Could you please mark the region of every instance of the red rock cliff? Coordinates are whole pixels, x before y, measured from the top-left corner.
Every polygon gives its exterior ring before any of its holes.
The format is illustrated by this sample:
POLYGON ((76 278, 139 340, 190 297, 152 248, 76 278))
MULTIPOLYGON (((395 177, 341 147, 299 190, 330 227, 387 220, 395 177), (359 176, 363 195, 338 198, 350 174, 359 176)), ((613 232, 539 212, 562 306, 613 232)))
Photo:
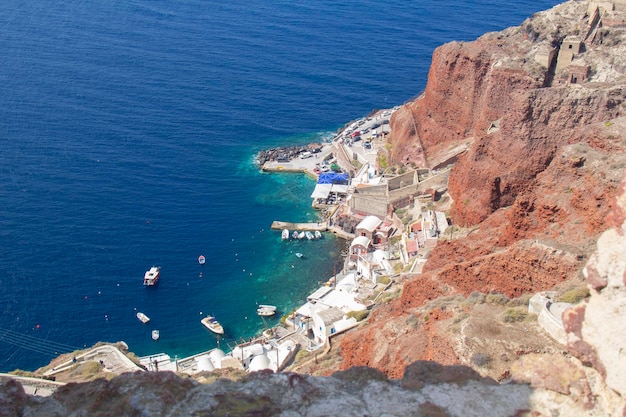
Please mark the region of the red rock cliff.
POLYGON ((465 237, 440 242, 430 255, 422 274, 407 280, 401 297, 390 305, 373 313, 369 326, 345 336, 341 344, 344 369, 356 365, 374 366, 393 376, 401 375, 404 366, 414 359, 435 359, 445 363, 456 363, 451 342, 436 331, 437 325, 431 322, 414 333, 405 323, 428 301, 444 295, 468 295, 474 292, 501 293, 509 297, 550 289, 564 281, 580 279, 580 271, 600 233, 606 229, 605 220, 626 164, 624 153, 626 142, 624 63, 623 50, 613 45, 624 45, 624 29, 604 32, 605 45, 596 38, 588 40, 579 57, 591 69, 589 78, 578 84, 569 83, 568 68, 560 72, 539 64, 538 51, 558 45, 567 36, 583 37, 587 16, 587 2, 567 2, 549 11, 537 14, 518 27, 486 35, 471 43, 450 43, 435 50, 424 94, 395 113, 391 121, 392 129, 390 159, 395 164, 414 163, 434 169, 444 153, 461 142, 469 145, 451 170, 448 191, 453 201, 449 214, 454 224, 469 228, 465 237))

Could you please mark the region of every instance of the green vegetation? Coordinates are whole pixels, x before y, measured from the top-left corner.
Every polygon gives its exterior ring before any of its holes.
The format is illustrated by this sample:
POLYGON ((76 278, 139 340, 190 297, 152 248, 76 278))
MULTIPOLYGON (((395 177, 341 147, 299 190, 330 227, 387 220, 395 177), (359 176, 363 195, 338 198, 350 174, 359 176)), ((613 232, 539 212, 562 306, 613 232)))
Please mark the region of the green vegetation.
POLYGON ((508 323, 520 322, 529 320, 534 319, 534 315, 529 314, 525 308, 517 307, 519 308, 511 308, 506 310, 503 314, 503 322, 508 323))
POLYGON ((379 159, 379 165, 381 169, 382 170, 386 169, 388 166, 386 155, 382 154, 380 154, 379 159))
POLYGON ((562 294, 558 297, 558 301, 566 303, 577 304, 585 298, 589 296, 589 290, 586 286, 584 287, 580 287, 571 289, 562 294))
POLYGON ((351 161, 351 165, 358 171, 363 165, 360 161, 354 159, 351 161))
POLYGON ((507 303, 507 306, 512 307, 524 306, 528 306, 529 301, 532 296, 532 294, 525 294, 518 298, 512 299, 507 303))
POLYGON ((345 315, 349 318, 354 318, 359 322, 367 318, 369 314, 369 310, 362 310, 360 311, 350 311, 345 315))
POLYGON ((386 276, 380 276, 378 279, 378 283, 385 285, 387 285, 391 282, 391 278, 390 277, 385 275, 386 276))
POLYGON ((504 306, 505 305, 509 302, 509 299, 503 294, 496 293, 494 294, 488 294, 486 297, 486 302, 487 304, 504 306))
POLYGON ((299 362, 310 355, 311 353, 308 351, 304 349, 302 349, 297 352, 297 353, 294 360, 295 362, 299 362))

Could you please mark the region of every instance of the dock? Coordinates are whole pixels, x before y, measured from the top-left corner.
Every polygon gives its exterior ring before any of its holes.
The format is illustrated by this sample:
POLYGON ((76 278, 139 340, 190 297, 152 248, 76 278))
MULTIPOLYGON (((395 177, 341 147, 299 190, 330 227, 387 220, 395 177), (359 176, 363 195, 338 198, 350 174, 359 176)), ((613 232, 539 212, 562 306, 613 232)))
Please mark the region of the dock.
POLYGON ((327 231, 328 227, 327 222, 305 223, 296 223, 280 221, 273 221, 270 229, 280 230, 285 229, 303 231, 327 231))

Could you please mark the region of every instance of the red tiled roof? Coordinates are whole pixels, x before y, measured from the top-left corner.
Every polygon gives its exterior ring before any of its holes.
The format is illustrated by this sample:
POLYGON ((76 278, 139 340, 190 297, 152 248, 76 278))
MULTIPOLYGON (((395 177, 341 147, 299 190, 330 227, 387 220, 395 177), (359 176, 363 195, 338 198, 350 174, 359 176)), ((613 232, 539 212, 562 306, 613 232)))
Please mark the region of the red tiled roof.
POLYGON ((413 240, 408 240, 406 243, 406 249, 408 253, 415 252, 419 251, 418 250, 418 246, 417 241, 413 240))

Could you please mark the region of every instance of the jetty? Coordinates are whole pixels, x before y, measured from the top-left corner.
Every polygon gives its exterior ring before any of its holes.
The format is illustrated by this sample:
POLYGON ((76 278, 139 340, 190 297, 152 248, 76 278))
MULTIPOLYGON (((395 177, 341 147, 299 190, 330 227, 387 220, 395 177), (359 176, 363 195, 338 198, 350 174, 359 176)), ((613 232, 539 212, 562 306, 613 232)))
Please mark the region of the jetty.
POLYGON ((327 222, 303 223, 295 223, 280 221, 273 221, 270 229, 280 230, 285 229, 303 231, 320 231, 320 232, 328 230, 328 226, 327 222))

